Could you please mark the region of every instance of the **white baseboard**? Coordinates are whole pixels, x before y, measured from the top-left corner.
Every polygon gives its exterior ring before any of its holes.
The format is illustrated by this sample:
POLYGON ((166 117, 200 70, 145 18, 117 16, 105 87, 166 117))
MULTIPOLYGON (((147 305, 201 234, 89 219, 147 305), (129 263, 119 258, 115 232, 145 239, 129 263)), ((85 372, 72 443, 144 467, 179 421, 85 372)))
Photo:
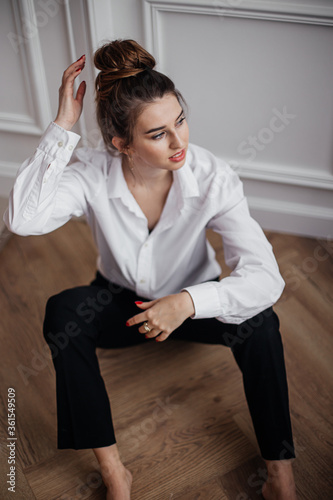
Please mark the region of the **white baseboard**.
POLYGON ((309 237, 331 239, 333 238, 333 208, 321 207, 290 202, 272 200, 255 197, 247 197, 249 204, 251 214, 259 223, 263 229, 294 234, 309 237))

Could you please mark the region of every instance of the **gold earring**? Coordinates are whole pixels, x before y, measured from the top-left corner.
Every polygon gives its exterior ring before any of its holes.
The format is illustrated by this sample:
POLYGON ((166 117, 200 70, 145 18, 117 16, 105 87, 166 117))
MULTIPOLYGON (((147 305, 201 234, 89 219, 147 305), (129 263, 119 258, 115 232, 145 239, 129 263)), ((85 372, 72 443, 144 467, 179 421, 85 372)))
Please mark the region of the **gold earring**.
POLYGON ((128 152, 129 167, 132 172, 133 172, 134 168, 133 160, 131 155, 128 152))

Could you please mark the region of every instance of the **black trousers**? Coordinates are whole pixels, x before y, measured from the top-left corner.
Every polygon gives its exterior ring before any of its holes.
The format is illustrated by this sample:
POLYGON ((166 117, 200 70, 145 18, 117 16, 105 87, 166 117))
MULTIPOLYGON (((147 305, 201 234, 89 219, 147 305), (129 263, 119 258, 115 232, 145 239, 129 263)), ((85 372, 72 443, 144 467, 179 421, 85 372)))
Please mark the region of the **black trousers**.
MULTIPOLYGON (((124 324, 128 318, 138 313, 134 300, 148 300, 110 282, 97 272, 95 280, 89 285, 66 290, 48 299, 44 323, 44 337, 50 348, 56 374, 56 388, 58 431, 58 448, 82 449, 104 447, 116 442, 113 426, 109 399, 99 367, 96 348, 118 348, 150 341, 138 332, 138 326, 128 327, 124 324)), ((193 320, 189 318, 169 336, 167 342, 178 339, 210 344, 220 344, 230 348, 242 373, 246 398, 262 457, 268 460, 293 459, 295 455, 289 409, 288 392, 282 340, 279 330, 279 319, 271 307, 240 325, 222 323, 214 318, 193 320)))

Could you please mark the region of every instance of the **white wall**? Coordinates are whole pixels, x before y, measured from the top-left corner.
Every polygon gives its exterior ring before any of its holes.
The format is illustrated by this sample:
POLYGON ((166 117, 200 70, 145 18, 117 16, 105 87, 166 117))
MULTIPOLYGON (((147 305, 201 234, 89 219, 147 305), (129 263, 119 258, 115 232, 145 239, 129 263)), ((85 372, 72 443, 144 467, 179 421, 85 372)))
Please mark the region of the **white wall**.
POLYGON ((32 154, 45 127, 56 116, 58 88, 64 68, 84 53, 90 55, 83 77, 88 85, 84 113, 76 130, 83 138, 83 143, 94 145, 99 136, 94 117, 93 87, 95 74, 91 62, 93 51, 103 39, 133 38, 144 44, 158 59, 158 68, 171 76, 189 104, 189 119, 192 141, 205 147, 229 161, 242 177, 252 213, 264 228, 320 237, 332 237, 333 219, 333 150, 332 146, 333 116, 333 2, 329 0, 252 1, 248 0, 181 0, 156 1, 152 0, 2 0, 0 7, 1 46, 0 53, 1 67, 8 69, 0 74, 0 196, 8 194, 18 167, 23 160, 32 154))

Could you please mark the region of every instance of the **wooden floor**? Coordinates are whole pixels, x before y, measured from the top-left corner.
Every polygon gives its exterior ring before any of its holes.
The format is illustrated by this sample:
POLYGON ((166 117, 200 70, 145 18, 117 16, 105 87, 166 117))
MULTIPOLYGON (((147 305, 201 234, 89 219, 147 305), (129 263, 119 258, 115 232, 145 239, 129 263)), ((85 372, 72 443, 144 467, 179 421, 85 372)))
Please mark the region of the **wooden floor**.
MULTIPOLYGON (((261 498, 260 489, 265 477, 265 465, 259 453, 245 399, 240 372, 229 349, 225 347, 167 341, 115 350, 98 350, 101 369, 110 397, 117 439, 122 459, 134 476, 132 500, 253 500, 261 498)), ((92 450, 56 450, 56 427, 55 375, 52 362, 41 332, 45 304, 48 297, 66 288, 88 283, 94 277, 96 252, 85 222, 73 221, 49 235, 25 238, 14 236, 7 242, 0 255, 1 350, 2 358, 0 375, 1 397, 0 456, 1 466, 0 499, 37 500, 105 499, 105 491, 92 450), (8 472, 7 390, 10 386, 16 390, 16 495, 7 491, 8 472)), ((300 500, 329 500, 333 498, 333 423, 332 419, 333 381, 332 373, 333 357, 333 257, 333 242, 268 233, 287 285, 284 294, 276 306, 280 319, 289 384, 291 415, 296 447, 295 473, 300 500)), ((210 232, 209 236, 218 252, 219 259, 223 258, 220 240, 210 232)))

